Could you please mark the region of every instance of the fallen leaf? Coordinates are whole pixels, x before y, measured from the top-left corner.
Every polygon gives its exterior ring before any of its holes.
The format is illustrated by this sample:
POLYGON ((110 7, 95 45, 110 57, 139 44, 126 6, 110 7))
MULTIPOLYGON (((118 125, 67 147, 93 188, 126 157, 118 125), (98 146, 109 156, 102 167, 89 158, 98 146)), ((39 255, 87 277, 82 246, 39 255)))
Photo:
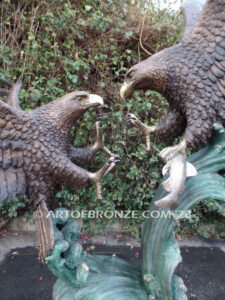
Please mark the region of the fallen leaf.
POLYGON ((141 253, 137 252, 135 254, 136 258, 139 258, 140 254, 141 253))

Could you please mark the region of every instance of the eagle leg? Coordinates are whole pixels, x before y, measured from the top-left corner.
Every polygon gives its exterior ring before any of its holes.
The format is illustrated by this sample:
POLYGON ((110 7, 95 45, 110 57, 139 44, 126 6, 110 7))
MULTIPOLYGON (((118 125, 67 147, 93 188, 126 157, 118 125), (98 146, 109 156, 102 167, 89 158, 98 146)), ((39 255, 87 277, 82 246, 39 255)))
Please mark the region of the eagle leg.
POLYGON ((100 170, 95 173, 92 173, 88 172, 88 176, 89 180, 93 181, 96 183, 97 191, 97 196, 98 200, 102 200, 101 185, 102 178, 115 167, 116 164, 120 162, 120 157, 117 155, 115 155, 104 145, 103 140, 103 132, 102 123, 103 122, 98 119, 96 123, 95 122, 96 128, 96 141, 93 146, 87 149, 82 149, 74 148, 71 146, 69 155, 71 161, 82 167, 88 163, 86 162, 91 162, 98 150, 103 150, 110 158, 106 163, 100 170))
POLYGON ((102 178, 112 170, 116 165, 116 164, 120 162, 120 158, 118 155, 114 155, 110 157, 110 158, 100 170, 95 173, 88 173, 88 179, 96 183, 97 191, 97 196, 98 200, 102 200, 101 185, 102 178))
POLYGON ((97 153, 98 150, 103 150, 109 157, 113 156, 113 153, 104 145, 103 140, 103 134, 102 121, 98 119, 99 120, 95 123, 96 129, 96 141, 92 147, 90 149, 95 153, 97 153))
POLYGON ((133 114, 128 113, 126 117, 127 117, 127 122, 129 122, 136 126, 138 128, 144 133, 146 140, 146 150, 149 151, 151 150, 150 135, 153 131, 154 132, 156 127, 154 126, 148 126, 143 123, 133 114))
POLYGON ((68 158, 63 157, 56 165, 54 163, 53 169, 54 175, 57 179, 57 182, 62 183, 63 183, 69 187, 78 188, 80 188, 84 186, 88 181, 92 181, 96 183, 97 184, 98 194, 98 199, 101 199, 101 192, 100 194, 101 182, 102 178, 110 171, 111 171, 120 160, 120 157, 117 155, 115 155, 111 157, 110 158, 101 169, 94 173, 90 172, 89 172, 83 168, 82 168, 75 164, 68 158))
POLYGON ((110 157, 114 155, 104 144, 103 141, 103 132, 102 123, 99 118, 97 122, 95 123, 96 127, 96 141, 92 147, 88 148, 74 148, 71 144, 70 148, 69 153, 70 160, 77 165, 81 167, 87 167, 93 160, 96 154, 99 150, 102 150, 110 157))
POLYGON ((132 114, 128 114, 127 117, 127 121, 130 122, 140 129, 144 134, 146 138, 147 150, 148 152, 150 149, 150 134, 153 133, 158 137, 163 140, 167 139, 166 140, 174 138, 179 135, 183 133, 186 125, 186 120, 184 116, 179 110, 175 109, 171 109, 168 113, 165 118, 160 121, 156 126, 148 126, 142 123, 136 116, 132 114))
POLYGON ((69 157, 72 162, 77 165, 81 167, 86 168, 90 165, 93 160, 95 156, 95 153, 89 148, 74 148, 71 144, 70 146, 69 153, 69 157))

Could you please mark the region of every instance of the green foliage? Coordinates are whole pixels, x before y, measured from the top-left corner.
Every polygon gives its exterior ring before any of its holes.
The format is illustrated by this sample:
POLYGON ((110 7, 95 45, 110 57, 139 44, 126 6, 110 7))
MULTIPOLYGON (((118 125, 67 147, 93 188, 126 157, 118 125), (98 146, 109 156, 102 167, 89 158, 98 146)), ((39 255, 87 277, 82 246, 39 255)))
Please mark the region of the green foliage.
POLYGON ((191 232, 199 235, 205 238, 212 237, 221 238, 225 238, 225 224, 224 220, 225 214, 225 204, 211 200, 202 202, 196 206, 192 209, 192 213, 190 218, 182 224, 181 228, 189 228, 191 232))
POLYGON ((7 213, 7 217, 11 218, 16 217, 17 217, 18 213, 19 210, 26 207, 28 202, 26 198, 22 199, 14 198, 12 201, 8 202, 5 204, 0 204, 0 209, 1 215, 5 216, 7 213))
MULTIPOLYGON (((65 205, 72 209, 124 209, 143 210, 147 208, 161 178, 161 165, 158 161, 157 154, 165 145, 159 144, 156 138, 152 137, 152 150, 150 154, 145 154, 145 140, 136 129, 127 128, 124 119, 126 113, 131 112, 137 115, 148 124, 155 124, 164 116, 167 109, 167 103, 164 98, 154 92, 136 92, 133 97, 126 101, 120 101, 119 90, 125 73, 132 65, 148 57, 144 51, 140 50, 139 43, 140 32, 145 9, 147 11, 142 38, 142 43, 148 52, 156 52, 177 43, 182 29, 182 16, 178 13, 171 10, 165 10, 159 11, 150 0, 131 1, 107 0, 103 1, 53 0, 30 1, 26 0, 3 0, 0 7, 2 19, 1 29, 0 58, 0 75, 15 81, 19 76, 23 81, 24 87, 21 92, 20 99, 23 109, 28 110, 49 102, 66 93, 77 89, 99 94, 105 99, 105 105, 97 113, 93 110, 86 113, 78 123, 74 145, 78 147, 86 147, 94 143, 95 138, 94 123, 97 115, 101 115, 105 123, 105 144, 122 157, 122 162, 113 174, 109 174, 103 180, 103 189, 104 203, 99 203, 96 199, 96 190, 93 184, 75 192, 64 188, 57 194, 57 198, 65 205)), ((95 165, 90 170, 95 170, 101 166, 106 159, 103 154, 98 154, 95 165)), ((132 229, 137 233, 137 219, 132 229)))

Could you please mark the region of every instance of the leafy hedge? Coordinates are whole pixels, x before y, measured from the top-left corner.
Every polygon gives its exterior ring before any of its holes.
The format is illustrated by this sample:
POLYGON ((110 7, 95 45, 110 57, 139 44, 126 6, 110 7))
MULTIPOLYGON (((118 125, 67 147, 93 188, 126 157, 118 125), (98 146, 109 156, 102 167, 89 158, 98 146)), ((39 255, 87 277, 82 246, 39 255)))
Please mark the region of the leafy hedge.
MULTIPOLYGON (((152 53, 177 43, 179 39, 183 24, 183 19, 180 14, 171 10, 159 10, 148 0, 131 1, 109 0, 101 1, 79 0, 31 0, 3 0, 1 6, 0 75, 15 80, 20 76, 24 84, 20 98, 23 109, 32 109, 48 102, 72 90, 84 90, 101 95, 105 101, 105 105, 97 111, 93 110, 88 111, 78 123, 76 130, 76 138, 73 142, 76 147, 86 147, 94 143, 95 137, 94 123, 97 116, 102 116, 105 126, 105 144, 122 157, 122 161, 119 167, 111 174, 104 178, 103 185, 104 204, 96 201, 96 190, 94 184, 89 184, 86 188, 74 191, 64 188, 56 195, 60 203, 72 209, 97 209, 101 210, 128 209, 142 211, 146 209, 160 181, 161 165, 158 161, 157 154, 166 145, 160 144, 153 136, 152 141, 152 150, 150 154, 145 154, 145 142, 143 136, 139 136, 136 129, 127 128, 124 119, 126 113, 131 112, 137 115, 144 121, 149 124, 157 123, 165 114, 168 105, 165 99, 155 92, 136 92, 133 97, 126 101, 120 101, 119 90, 125 73, 134 63, 149 57, 139 46, 140 32, 145 9, 147 8, 147 12, 142 37, 142 43, 148 52, 152 53)), ((101 166, 106 159, 103 154, 99 154, 90 170, 95 170, 101 166)), ((141 218, 133 220, 133 231, 137 231, 136 226, 141 220, 141 218)), ((101 229, 104 225, 104 221, 100 220, 97 224, 101 229)), ((17 210, 11 208, 15 215, 17 210)))

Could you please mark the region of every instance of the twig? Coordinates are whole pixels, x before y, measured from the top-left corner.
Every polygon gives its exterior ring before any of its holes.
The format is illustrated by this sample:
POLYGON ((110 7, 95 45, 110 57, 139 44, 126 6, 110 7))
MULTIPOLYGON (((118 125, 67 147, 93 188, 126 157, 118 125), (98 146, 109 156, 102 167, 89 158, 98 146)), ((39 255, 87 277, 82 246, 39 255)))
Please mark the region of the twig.
POLYGON ((141 61, 140 48, 140 43, 138 43, 138 61, 140 62, 141 61))
POLYGON ((150 56, 154 55, 152 54, 154 53, 150 53, 147 49, 145 49, 142 43, 142 37, 144 26, 145 19, 146 17, 146 11, 147 13, 146 9, 145 11, 142 23, 141 31, 139 41, 141 48, 150 56))

